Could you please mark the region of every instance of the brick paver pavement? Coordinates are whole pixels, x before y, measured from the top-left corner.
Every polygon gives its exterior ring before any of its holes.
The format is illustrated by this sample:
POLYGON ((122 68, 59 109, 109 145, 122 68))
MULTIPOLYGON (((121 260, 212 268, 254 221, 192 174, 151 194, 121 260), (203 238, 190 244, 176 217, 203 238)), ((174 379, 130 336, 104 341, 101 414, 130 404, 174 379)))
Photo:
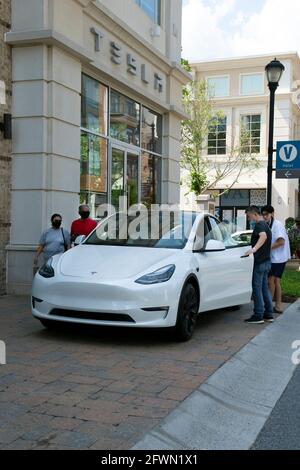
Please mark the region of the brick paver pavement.
POLYGON ((218 311, 205 314, 200 317, 194 338, 188 343, 175 343, 166 332, 121 329, 77 328, 69 327, 54 331, 45 330, 39 322, 31 317, 28 297, 0 297, 0 339, 7 343, 7 365, 0 367, 0 449, 97 449, 101 450, 128 449, 198 387, 225 362, 256 335, 264 326, 245 325, 243 321, 252 309, 247 305, 238 311, 218 311))

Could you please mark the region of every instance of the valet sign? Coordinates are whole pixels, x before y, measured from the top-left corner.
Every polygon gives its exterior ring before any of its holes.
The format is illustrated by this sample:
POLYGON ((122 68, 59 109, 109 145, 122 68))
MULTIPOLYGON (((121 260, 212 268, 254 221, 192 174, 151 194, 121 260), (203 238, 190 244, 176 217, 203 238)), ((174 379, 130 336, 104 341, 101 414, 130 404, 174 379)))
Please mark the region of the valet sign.
POLYGON ((300 178, 300 141, 290 141, 286 142, 278 142, 277 145, 276 175, 277 179, 296 179, 300 178))

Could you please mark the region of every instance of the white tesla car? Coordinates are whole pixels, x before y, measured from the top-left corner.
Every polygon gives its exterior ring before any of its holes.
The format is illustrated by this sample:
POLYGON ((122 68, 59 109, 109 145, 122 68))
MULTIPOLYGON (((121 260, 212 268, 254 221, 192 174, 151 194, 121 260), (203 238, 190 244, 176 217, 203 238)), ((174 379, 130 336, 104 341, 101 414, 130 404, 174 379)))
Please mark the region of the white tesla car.
POLYGON ((89 237, 79 245, 63 254, 54 256, 37 273, 33 283, 32 294, 32 313, 46 328, 57 322, 125 327, 162 328, 173 328, 178 338, 182 340, 190 339, 194 330, 198 314, 202 312, 249 303, 251 298, 251 284, 253 265, 253 257, 244 258, 248 246, 244 243, 233 240, 219 221, 209 214, 184 212, 166 216, 165 212, 141 216, 138 221, 131 217, 121 213, 103 220, 89 237))

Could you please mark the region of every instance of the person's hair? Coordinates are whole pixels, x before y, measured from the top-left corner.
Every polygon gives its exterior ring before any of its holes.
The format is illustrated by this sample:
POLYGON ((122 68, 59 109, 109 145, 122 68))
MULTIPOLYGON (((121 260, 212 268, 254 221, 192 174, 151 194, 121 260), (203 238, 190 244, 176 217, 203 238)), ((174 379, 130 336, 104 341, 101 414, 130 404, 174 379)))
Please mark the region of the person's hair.
POLYGON ((83 208, 88 208, 89 210, 89 208, 88 204, 82 204, 81 206, 80 204, 78 211, 79 209, 79 213, 83 208))
POLYGON ((255 206, 251 206, 247 209, 245 210, 246 214, 252 214, 261 215, 261 211, 259 207, 255 206))
POLYGON ((62 216, 59 214, 53 214, 51 217, 51 222, 53 222, 56 217, 60 217, 62 220, 62 216))
POLYGON ((276 211, 275 210, 274 207, 270 205, 267 205, 262 208, 262 213, 267 212, 265 213, 272 214, 276 211))

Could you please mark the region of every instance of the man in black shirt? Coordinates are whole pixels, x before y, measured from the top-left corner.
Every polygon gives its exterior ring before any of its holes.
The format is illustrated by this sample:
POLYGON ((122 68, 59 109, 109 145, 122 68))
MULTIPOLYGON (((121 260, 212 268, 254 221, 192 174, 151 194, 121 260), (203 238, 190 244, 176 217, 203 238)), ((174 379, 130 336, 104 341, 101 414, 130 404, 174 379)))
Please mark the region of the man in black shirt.
POLYGON ((272 233, 268 224, 264 221, 259 208, 255 206, 251 206, 246 212, 249 221, 255 225, 251 240, 252 249, 247 252, 244 256, 249 256, 254 255, 254 265, 252 285, 253 289, 254 311, 253 316, 245 321, 248 323, 261 324, 265 322, 273 322, 273 306, 271 294, 268 285, 268 276, 271 269, 271 257, 272 233))

